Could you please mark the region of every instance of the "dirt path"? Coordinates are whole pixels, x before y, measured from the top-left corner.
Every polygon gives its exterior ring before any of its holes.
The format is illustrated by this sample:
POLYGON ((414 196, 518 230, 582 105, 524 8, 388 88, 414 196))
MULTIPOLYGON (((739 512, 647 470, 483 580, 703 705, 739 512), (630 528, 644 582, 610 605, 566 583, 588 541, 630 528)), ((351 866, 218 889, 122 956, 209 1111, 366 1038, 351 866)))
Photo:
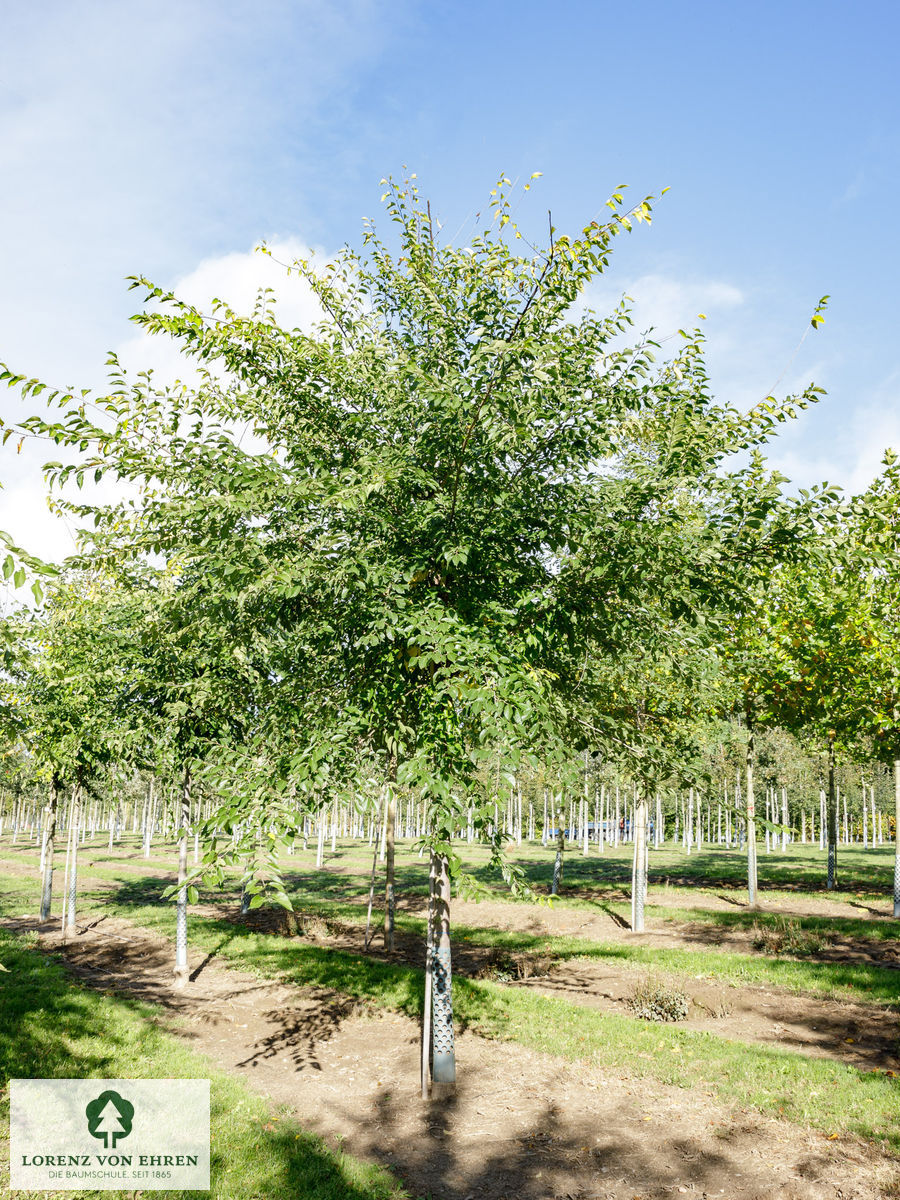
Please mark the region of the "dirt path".
MULTIPOLYGON (((453 899, 452 916, 455 925, 470 925, 551 936, 570 935, 593 941, 636 941, 627 923, 606 900, 591 908, 572 908, 488 900, 476 902, 453 899)), ((639 944, 662 948, 703 948, 753 953, 752 932, 748 929, 724 927, 715 923, 688 919, 684 921, 648 916, 647 932, 641 935, 639 944)), ((894 939, 857 938, 836 934, 829 936, 823 949, 810 957, 828 961, 856 961, 900 968, 900 942, 894 939)), ((847 917, 864 915, 841 902, 805 897, 801 900, 766 903, 764 911, 788 917, 819 916, 847 917)), ((678 904, 670 898, 657 898, 659 903, 674 907, 703 908, 712 911, 735 911, 734 903, 717 902, 717 897, 704 895, 702 907, 696 899, 678 904)), ((424 914, 424 901, 414 897, 408 901, 400 900, 399 908, 417 915, 424 914)), ((867 914, 873 923, 879 919, 867 914)), ((624 893, 619 899, 629 900, 624 893)))
MULTIPOLYGON (((731 1040, 761 1043, 839 1061, 862 1070, 892 1070, 900 1074, 900 1019, 896 1013, 874 1006, 792 994, 783 990, 747 985, 732 987, 709 981, 678 978, 671 985, 684 992, 690 1003, 690 1014, 678 1027, 709 1032, 731 1040)), ((638 971, 628 971, 603 961, 576 960, 559 963, 547 974, 511 984, 605 1011, 626 1014, 638 971)))
MULTIPOLYGON (((679 977, 672 984, 685 991, 692 1008, 682 1027, 742 1041, 773 1045, 839 1061, 864 1070, 881 1069, 900 1072, 900 1017, 877 1005, 798 995, 782 989, 742 984, 739 988, 701 978, 679 977)), ((650 919, 648 931, 636 938, 607 907, 597 911, 492 901, 468 902, 457 898, 452 901, 453 926, 476 926, 552 936, 566 935, 597 941, 662 948, 696 949, 698 941, 705 947, 753 954, 752 936, 747 930, 724 931, 698 922, 674 923, 670 920, 650 919)), ((573 959, 555 963, 542 954, 505 954, 460 942, 455 946, 454 969, 460 975, 495 977, 497 970, 508 970, 512 984, 609 1012, 630 1016, 627 1001, 639 979, 648 973, 646 966, 613 960, 573 959)), ((813 957, 821 961, 868 962, 890 967, 900 965, 900 946, 895 942, 837 937, 813 957)), ((351 923, 313 918, 314 940, 331 947, 362 953, 362 927, 351 923)), ((395 955, 383 956, 378 935, 370 951, 376 955, 421 966, 421 939, 397 932, 395 955)), ((267 932, 281 932, 285 917, 279 909, 264 909, 239 920, 267 932)), ((237 908, 200 903, 190 912, 214 918, 237 919, 237 908)), ((422 900, 412 897, 401 904, 402 910, 421 916, 422 900)), ((97 886, 110 887, 109 881, 97 879, 97 886)))
POLYGON ((57 933, 42 935, 44 947, 63 954, 71 972, 85 984, 156 1001, 169 1015, 172 1030, 227 1070, 244 1076, 254 1088, 293 1109, 301 1123, 356 1154, 388 1164, 416 1196, 439 1200, 660 1200, 682 1194, 743 1200, 874 1200, 900 1181, 896 1162, 852 1137, 835 1140, 716 1101, 702 1089, 687 1091, 658 1084, 466 1034, 458 1038, 459 1091, 454 1101, 422 1104, 418 1096, 418 1027, 399 1015, 376 1015, 334 993, 261 980, 199 955, 191 955, 192 983, 180 994, 171 987, 172 947, 168 940, 116 918, 99 918, 65 943, 57 933))
MULTIPOLYGON (((689 1016, 679 1027, 746 1042, 779 1045, 798 1052, 831 1059, 864 1070, 892 1070, 900 1074, 900 1014, 882 1005, 815 997, 781 988, 741 983, 739 987, 700 976, 668 975, 653 969, 652 977, 684 993, 690 1004, 689 1016)), ((557 961, 542 953, 513 953, 459 942, 454 948, 454 972, 463 976, 496 978, 500 971, 507 986, 525 987, 572 1002, 630 1017, 628 1002, 637 984, 650 974, 646 966, 612 958, 576 958, 557 961)), ((361 926, 312 916, 304 936, 317 944, 363 954, 363 931, 361 926)), ((399 931, 395 936, 395 953, 384 955, 378 935, 368 952, 378 958, 422 966, 422 939, 399 931)), ((265 909, 241 919, 233 908, 227 915, 238 924, 246 924, 265 933, 284 932, 286 918, 281 910, 265 909)), ((452 901, 453 922, 484 925, 501 920, 504 912, 494 913, 490 904, 473 906, 476 912, 461 913, 465 902, 452 901)), ((636 936, 613 925, 619 936, 608 934, 603 940, 641 945, 655 944, 680 945, 677 931, 636 936)), ((564 916, 561 932, 578 934, 586 923, 576 920, 570 929, 564 916)), ((196 912, 221 919, 224 914, 213 906, 198 906, 196 912)), ((752 953, 748 940, 739 948, 752 953)))

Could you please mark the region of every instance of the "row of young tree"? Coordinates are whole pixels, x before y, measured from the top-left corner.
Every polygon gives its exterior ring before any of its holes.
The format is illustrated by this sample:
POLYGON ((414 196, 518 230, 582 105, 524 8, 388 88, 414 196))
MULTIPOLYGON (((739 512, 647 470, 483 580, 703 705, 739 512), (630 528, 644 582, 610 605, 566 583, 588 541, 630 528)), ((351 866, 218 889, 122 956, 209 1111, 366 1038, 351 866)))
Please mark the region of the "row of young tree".
MULTIPOLYGON (((0 833, 12 843, 40 844, 41 921, 51 919, 55 840, 67 834, 61 928, 76 930, 78 846, 108 836, 108 847, 140 845, 147 860, 155 840, 178 843, 185 836, 180 790, 134 768, 129 779, 115 764, 74 786, 61 805, 59 776, 46 785, 30 758, 8 748, 6 789, 0 792, 0 833)), ((575 845, 586 858, 637 841, 638 781, 626 779, 599 759, 585 754, 583 788, 575 795, 557 780, 548 785, 546 773, 526 772, 505 789, 482 789, 493 798, 485 822, 488 838, 502 838, 508 851, 527 844, 556 845, 552 894, 561 892, 564 848, 575 845)), ((373 787, 348 803, 335 797, 313 813, 299 806, 294 816, 295 837, 283 839, 287 857, 314 844, 316 868, 324 867, 327 856, 353 840, 378 849, 378 862, 388 861, 385 885, 385 947, 393 949, 395 840, 407 839, 423 852, 429 814, 411 790, 395 787, 389 806, 375 803, 373 787)), ((821 785, 814 803, 811 788, 817 765, 788 734, 775 730, 758 750, 758 762, 766 779, 764 837, 765 852, 787 851, 790 844, 827 846, 826 789, 821 785), (776 781, 789 778, 800 790, 789 798, 787 786, 776 781)), ((704 772, 711 793, 692 787, 685 792, 657 792, 650 809, 648 851, 671 842, 689 854, 713 847, 744 848, 748 831, 741 799, 741 770, 736 765, 731 798, 726 777, 716 780, 713 768, 704 772)), ((893 806, 877 764, 867 764, 854 781, 846 769, 836 789, 838 841, 847 846, 882 846, 896 834, 893 806)), ((252 857, 245 862, 233 847, 242 840, 240 827, 224 829, 215 821, 220 799, 207 791, 195 797, 187 831, 193 840, 193 867, 197 867, 210 836, 231 840, 230 856, 241 877, 241 913, 263 903, 252 857)), ((649 853, 642 863, 635 852, 633 926, 639 929, 649 853)), ((453 839, 471 844, 476 841, 476 806, 471 802, 453 839)), ((183 879, 183 906, 192 890, 183 879)), ((727 742, 716 746, 722 759, 727 742)))
MULTIPOLYGON (((565 793, 543 789, 543 806, 523 797, 523 789, 517 780, 515 793, 493 801, 494 818, 486 823, 489 837, 497 828, 508 846, 536 843, 546 846, 562 828, 564 844, 581 846, 585 855, 633 842, 637 784, 595 787, 593 798, 566 799, 565 793)), ((708 801, 699 788, 665 798, 657 791, 650 821, 651 842, 656 849, 670 840, 688 853, 708 846, 743 846, 747 827, 740 816, 740 780, 735 791, 736 806, 727 800, 708 801)), ((155 797, 153 778, 141 802, 122 800, 119 781, 114 781, 105 798, 94 778, 81 814, 80 842, 108 832, 110 850, 127 832, 140 837, 145 859, 149 857, 155 836, 166 842, 178 827, 178 803, 155 797)), ((300 838, 306 851, 311 837, 317 840, 317 866, 322 866, 328 841, 334 855, 338 840, 380 841, 382 862, 388 823, 378 823, 375 806, 356 807, 335 802, 320 809, 316 817, 298 808, 296 838, 285 847, 288 855, 295 853, 300 838)), ((825 788, 819 790, 818 804, 796 804, 783 788, 766 788, 764 841, 766 852, 798 843, 826 845, 825 788)), ((876 789, 863 776, 858 797, 837 788, 839 840, 844 845, 880 846, 893 839, 894 814, 876 802, 876 789)), ((13 845, 21 838, 35 842, 47 843, 49 816, 59 811, 40 779, 23 792, 0 793, 0 839, 5 833, 13 845)), ((395 798, 394 837, 418 843, 426 831, 426 809, 411 796, 395 798)), ((213 799, 196 804, 191 825, 197 862, 201 828, 212 819, 213 799)), ((456 841, 475 843, 475 806, 469 805, 466 827, 456 830, 456 841)), ((59 826, 70 827, 71 813, 59 826)))
MULTIPOLYGON (((563 846, 577 847, 587 857, 634 842, 639 784, 596 755, 584 754, 582 783, 575 790, 545 771, 523 770, 510 785, 494 779, 490 763, 475 784, 489 805, 482 819, 489 839, 500 838, 509 852, 518 846, 555 844, 561 831, 563 846)), ((742 790, 746 731, 732 723, 711 730, 700 776, 704 784, 682 790, 670 782, 650 800, 649 831, 651 847, 681 846, 687 854, 709 847, 744 848, 747 839, 742 790)), ((789 733, 771 728, 756 742, 756 780, 765 791, 762 841, 766 852, 786 851, 791 844, 827 846, 827 755, 810 755, 789 733)), ((137 841, 147 859, 157 838, 166 844, 178 839, 181 803, 178 787, 132 764, 130 772, 110 762, 83 779, 78 837, 81 844, 108 836, 110 846, 137 841)), ((420 846, 427 830, 427 809, 413 790, 395 786, 391 815, 378 802, 378 780, 348 802, 338 794, 322 801, 317 812, 299 804, 294 815, 295 836, 284 844, 287 856, 315 845, 317 868, 336 852, 338 841, 379 845, 379 860, 384 863, 388 836, 420 846)), ((8 743, 0 791, 0 840, 41 844, 41 877, 46 873, 48 895, 52 886, 52 843, 55 832, 73 830, 72 792, 60 798, 61 785, 15 743, 8 743)), ((836 776, 838 844, 868 848, 894 840, 895 831, 893 776, 877 762, 837 765, 836 776)), ((211 830, 221 799, 206 788, 196 795, 190 821, 194 866, 200 862, 201 832, 211 830)), ((475 803, 470 803, 453 840, 470 845, 478 840, 475 803)), ((231 842, 238 841, 240 829, 230 830, 231 842)))
MULTIPOLYGON (((434 1083, 454 1082, 449 905, 452 878, 466 882, 454 844, 460 833, 490 841, 494 864, 514 890, 526 887, 496 807, 523 778, 545 772, 574 798, 594 761, 628 779, 635 862, 634 929, 643 928, 648 832, 658 793, 708 787, 711 732, 738 720, 744 733, 740 791, 718 801, 747 850, 749 902, 757 903, 757 836, 782 836, 790 822, 776 803, 765 818, 757 809, 756 745, 769 729, 785 730, 826 755, 824 818, 829 887, 836 885, 839 763, 894 763, 898 756, 898 465, 890 453, 870 490, 847 501, 827 485, 791 496, 762 455, 777 426, 817 399, 819 388, 740 411, 710 394, 700 330, 682 332, 678 353, 659 362, 649 334, 626 346, 631 317, 625 301, 605 317, 585 307, 585 288, 607 268, 615 236, 651 219, 651 197, 628 209, 620 191, 609 200, 611 218, 535 248, 513 219, 511 185, 504 179, 492 195, 489 226, 461 248, 448 243, 413 181, 384 185, 391 241, 366 225, 361 251, 288 265, 316 297, 322 319, 309 330, 280 328, 269 293, 244 317, 217 300, 207 314, 140 278, 148 306, 135 320, 149 333, 176 339, 190 367, 190 382, 158 387, 150 372, 129 377, 113 355, 107 395, 57 391, 4 367, 0 377, 42 407, 5 430, 4 438, 50 438, 64 454, 45 468, 54 503, 79 526, 79 551, 56 573, 8 550, 6 578, 43 570, 43 604, 8 616, 3 634, 6 738, 55 795, 69 795, 78 829, 84 788, 103 771, 149 772, 177 791, 179 842, 177 977, 185 978, 189 836, 201 794, 207 807, 196 874, 213 883, 240 861, 248 903, 287 899, 278 860, 309 818, 338 805, 379 814, 390 868, 397 797, 414 797, 420 841, 431 862, 426 1008, 434 1083), (113 480, 122 498, 107 503, 60 489, 113 480)), ((561 812, 542 826, 565 838, 561 812)), ((587 828, 584 807, 567 824, 587 828)), ((900 858, 894 908, 900 915, 900 858)))

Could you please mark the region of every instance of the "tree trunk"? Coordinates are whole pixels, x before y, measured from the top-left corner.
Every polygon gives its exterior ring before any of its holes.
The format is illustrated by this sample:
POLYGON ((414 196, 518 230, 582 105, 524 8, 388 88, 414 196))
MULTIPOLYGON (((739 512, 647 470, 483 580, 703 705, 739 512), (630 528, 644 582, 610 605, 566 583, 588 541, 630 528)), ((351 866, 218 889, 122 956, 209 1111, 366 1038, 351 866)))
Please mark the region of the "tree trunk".
MULTIPOLYGON (((896 843, 894 873, 894 893, 893 914, 894 918, 900 918, 900 758, 894 761, 895 809, 895 839, 896 843)), ((874 815, 874 794, 873 796, 873 817, 874 815)))
POLYGON ((837 799, 836 792, 834 735, 829 737, 829 754, 827 820, 827 890, 835 889, 836 883, 837 835, 837 799))
POLYGON ((756 908, 758 887, 757 867, 755 810, 754 779, 754 746, 752 725, 748 714, 747 720, 748 738, 746 757, 746 826, 747 850, 748 904, 756 908))
POLYGON ((323 866, 324 860, 325 829, 326 825, 324 811, 324 807, 319 811, 318 822, 318 832, 317 849, 316 868, 320 870, 323 866))
POLYGON ((385 856, 386 868, 384 934, 384 946, 387 951, 393 951, 394 945, 395 911, 395 844, 396 798, 394 788, 394 782, 396 778, 396 763, 392 759, 389 771, 385 828, 385 856))
POLYGON ((44 806, 41 822, 41 848, 38 875, 38 879, 43 879, 46 851, 49 800, 44 806))
POLYGON ((433 873, 432 891, 434 920, 433 980, 432 985, 432 1096, 447 1095, 455 1092, 456 1072, 453 1025, 450 929, 450 876, 448 858, 432 851, 433 873))
POLYGON ((693 788, 690 788, 685 815, 684 840, 685 853, 690 854, 692 849, 694 836, 693 827, 694 810, 693 799, 693 788))
POLYGON ((582 843, 582 852, 583 856, 589 856, 589 808, 588 787, 587 780, 585 780, 584 789, 584 796, 581 807, 583 816, 582 817, 581 839, 582 843))
POLYGON ((434 935, 435 856, 431 854, 429 866, 429 884, 426 933, 426 955, 424 989, 423 1028, 421 1051, 421 1083, 422 1099, 427 1100, 429 1096, 429 1087, 431 1080, 432 1018, 433 993, 434 935))
POLYGON ((781 791, 781 816, 783 828, 781 834, 781 849, 783 853, 787 851, 789 837, 788 833, 789 815, 786 787, 782 786, 781 791))
POLYGON ((49 802, 47 812, 47 826, 44 847, 44 856, 42 890, 40 913, 40 921, 44 922, 50 919, 52 899, 54 841, 56 830, 58 802, 58 781, 55 775, 51 781, 49 802))
POLYGON ((368 951, 370 940, 371 920, 374 901, 376 875, 381 841, 381 827, 383 823, 386 799, 386 784, 382 788, 377 811, 373 821, 373 830, 369 845, 374 847, 370 881, 366 928, 364 940, 364 950, 368 951))
POLYGON ((697 807, 696 814, 696 847, 698 851, 703 850, 703 822, 702 799, 699 789, 696 790, 696 803, 697 807))
POLYGON ((71 850, 69 866, 67 908, 65 923, 65 931, 69 933, 76 933, 77 870, 78 838, 80 819, 81 789, 77 782, 73 787, 70 822, 71 850))
POLYGON ((824 788, 820 788, 819 798, 820 802, 819 811, 819 850, 823 852, 826 848, 826 827, 827 823, 826 806, 826 793, 824 788))
POLYGON ((871 809, 872 848, 874 848, 876 844, 876 806, 875 789, 873 784, 870 789, 871 809))
POLYGON ((764 836, 766 854, 770 852, 770 837, 769 820, 773 819, 771 794, 769 787, 766 790, 766 822, 764 836))
POLYGON ((188 981, 187 937, 187 890, 185 882, 187 876, 188 832, 191 817, 190 804, 190 785, 191 781, 189 768, 185 767, 183 780, 181 804, 181 823, 179 839, 178 891, 176 909, 176 955, 174 973, 174 984, 176 988, 183 988, 188 981))
POLYGON ((149 787, 148 806, 148 820, 146 825, 143 851, 143 855, 146 860, 150 857, 152 840, 157 818, 157 800, 155 792, 155 780, 151 778, 149 787))
POLYGON ((664 839, 664 827, 662 805, 660 794, 657 792, 655 798, 656 809, 654 827, 654 848, 659 849, 663 845, 664 839))
POLYGON ((632 882, 632 932, 639 933, 644 931, 644 914, 647 886, 647 821, 648 805, 645 792, 643 792, 634 809, 634 817, 633 840, 634 844, 632 882))
POLYGON ((558 808, 556 812, 556 849, 551 894, 557 896, 562 878, 563 868, 563 857, 565 846, 565 837, 562 822, 563 811, 558 808))

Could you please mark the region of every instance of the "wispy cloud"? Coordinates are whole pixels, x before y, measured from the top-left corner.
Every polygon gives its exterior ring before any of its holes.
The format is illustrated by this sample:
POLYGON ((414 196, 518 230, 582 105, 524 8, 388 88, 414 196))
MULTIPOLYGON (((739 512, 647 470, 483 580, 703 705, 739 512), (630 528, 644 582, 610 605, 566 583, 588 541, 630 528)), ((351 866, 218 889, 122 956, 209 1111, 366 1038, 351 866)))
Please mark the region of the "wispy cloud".
POLYGON ((391 30, 373 0, 265 0, 251 7, 233 0, 158 0, 152 5, 124 5, 115 0, 91 0, 75 5, 53 0, 38 6, 13 6, 4 16, 4 66, 0 94, 0 142, 3 146, 4 187, 0 191, 1 359, 59 382, 84 382, 115 339, 109 331, 128 314, 130 300, 121 280, 141 271, 167 283, 188 264, 262 237, 283 234, 303 222, 304 196, 297 186, 305 164, 317 172, 322 163, 304 139, 311 126, 321 133, 341 96, 366 62, 376 58, 391 30))
POLYGON ((800 488, 824 481, 839 484, 849 495, 864 491, 881 471, 884 452, 890 448, 900 453, 900 371, 895 371, 885 378, 864 402, 837 412, 833 404, 824 411, 805 413, 797 428, 788 428, 784 436, 772 444, 769 459, 800 488), (810 436, 810 426, 817 417, 825 427, 824 436, 810 436))
MULTIPOLYGON (((251 250, 206 258, 175 282, 172 290, 181 299, 208 313, 214 298, 224 301, 240 314, 250 315, 260 289, 271 288, 275 294, 277 319, 283 327, 309 329, 323 314, 309 286, 295 274, 288 275, 283 265, 310 254, 309 248, 297 238, 270 243, 271 257, 251 250)), ((66 457, 52 442, 28 438, 17 453, 16 443, 8 443, 0 463, 0 526, 29 551, 56 561, 75 550, 73 521, 56 516, 48 510, 41 468, 46 461, 66 457)), ((140 333, 125 339, 114 349, 121 363, 129 373, 153 370, 155 386, 164 386, 178 379, 189 383, 195 376, 192 360, 181 356, 177 340, 140 333)), ((87 485, 85 495, 112 501, 122 490, 110 481, 99 490, 87 485)), ((13 393, 2 394, 6 414, 14 418, 13 393)))
MULTIPOLYGON (((209 316, 214 299, 222 301, 239 315, 250 316, 261 290, 270 289, 276 304, 276 318, 281 327, 309 330, 323 315, 317 300, 308 284, 294 272, 289 273, 285 265, 314 254, 322 260, 327 257, 324 251, 314 252, 297 238, 268 242, 269 255, 255 249, 205 258, 191 271, 176 280, 171 289, 177 297, 209 316)), ((159 383, 177 379, 188 380, 192 377, 191 360, 181 357, 178 342, 163 336, 151 336, 143 332, 122 342, 116 349, 120 362, 128 371, 153 370, 159 383)))
MULTIPOLYGON (((652 327, 656 331, 657 339, 672 336, 681 328, 692 329, 706 318, 717 318, 741 306, 745 299, 741 289, 726 281, 707 279, 680 279, 660 274, 645 274, 631 281, 624 290, 631 299, 631 306, 636 330, 643 331, 652 327)), ((585 302, 601 313, 611 308, 622 295, 598 284, 585 292, 585 302)))

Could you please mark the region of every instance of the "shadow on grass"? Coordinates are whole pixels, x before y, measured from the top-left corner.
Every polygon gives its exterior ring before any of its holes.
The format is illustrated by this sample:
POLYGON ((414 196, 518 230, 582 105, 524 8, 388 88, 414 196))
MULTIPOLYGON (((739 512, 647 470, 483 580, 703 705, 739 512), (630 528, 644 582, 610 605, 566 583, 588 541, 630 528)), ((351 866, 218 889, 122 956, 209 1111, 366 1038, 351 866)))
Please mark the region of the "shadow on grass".
MULTIPOLYGON (((739 890, 746 888, 746 851, 719 848, 696 851, 688 856, 668 845, 650 851, 649 878, 651 886, 666 885, 688 888, 739 890)), ((812 854, 807 846, 784 854, 758 855, 759 890, 827 893, 825 856, 812 854)), ((584 889, 603 890, 612 886, 629 886, 631 870, 630 848, 600 855, 593 846, 587 858, 574 846, 567 846, 564 861, 564 894, 584 889)), ((838 885, 842 893, 853 892, 890 895, 892 891, 892 872, 886 856, 882 855, 873 860, 872 853, 861 849, 841 847, 838 857, 838 885)), ((530 853, 513 855, 532 887, 540 891, 552 880, 553 852, 535 849, 530 853)), ((482 863, 472 868, 472 873, 485 884, 496 883, 496 874, 482 863)))
MULTIPOLYGON (((576 1118, 549 1107, 539 1114, 533 1131, 526 1136, 493 1138, 486 1155, 482 1145, 477 1163, 452 1141, 452 1110, 432 1106, 417 1144, 409 1145, 399 1135, 406 1128, 396 1099, 382 1097, 376 1117, 357 1097, 347 1096, 347 1121, 353 1126, 353 1148, 396 1168, 417 1193, 454 1200, 461 1197, 542 1196, 556 1168, 569 1172, 559 1184, 570 1181, 572 1161, 589 1146, 594 1157, 583 1165, 589 1173, 610 1162, 618 1141, 621 1164, 621 1135, 587 1139, 576 1118), (540 1186, 535 1179, 535 1167, 543 1171, 540 1186)), ((577 1061, 594 1045, 603 1046, 611 1065, 641 1071, 642 1060, 650 1061, 660 1036, 659 1030, 639 1027, 636 1022, 525 995, 520 991, 458 977, 455 987, 457 1023, 487 1037, 512 1040, 577 1061)), ((296 983, 332 989, 417 1017, 422 1009, 422 970, 248 930, 208 918, 193 918, 193 945, 270 977, 280 975, 296 983)), ((726 1043, 687 1031, 675 1034, 685 1053, 699 1052, 696 1068, 685 1060, 684 1087, 711 1076, 730 1081, 732 1093, 742 1095, 756 1072, 758 1088, 771 1088, 773 1076, 784 1079, 784 1111, 802 1120, 802 1097, 832 1083, 852 1088, 856 1108, 872 1104, 871 1132, 865 1111, 855 1115, 850 1127, 866 1136, 884 1136, 885 1091, 896 1091, 890 1080, 861 1078, 856 1073, 766 1048, 738 1057, 726 1043)), ((273 1164, 264 1183, 245 1193, 261 1195, 290 1194, 326 1197, 333 1193, 313 1187, 307 1177, 318 1180, 319 1167, 305 1160, 298 1165, 273 1164)), ((666 1154, 656 1150, 621 1167, 636 1179, 671 1186, 679 1159, 673 1134, 666 1142, 666 1154)), ((689 1176, 694 1183, 720 1184, 737 1162, 731 1148, 702 1152, 689 1176)), ((174 914, 168 904, 131 910, 132 919, 171 935, 174 914)), ((639 960, 645 948, 637 946, 602 947, 604 957, 639 960)), ((105 1060, 85 1072, 116 1074, 115 1065, 105 1060)), ((219 1169, 231 1176, 236 1169, 223 1156, 219 1169)), ((342 1181, 342 1196, 370 1195, 354 1191, 342 1181)), ((329 1159, 322 1170, 333 1180, 335 1168, 329 1159)), ((314 1040, 329 1033, 305 1030, 314 1040)))
POLYGON ((163 897, 171 881, 165 878, 151 876, 120 878, 106 888, 108 898, 115 903, 125 905, 143 905, 169 903, 163 897))
MULTIPOLYGON (((229 963, 307 987, 325 988, 417 1019, 423 1002, 424 974, 419 966, 259 932, 207 918, 194 919, 194 946, 218 951, 222 932, 230 932, 226 956, 229 963)), ((460 1029, 471 1028, 488 1036, 503 1036, 508 1020, 504 1004, 477 979, 468 977, 472 947, 467 939, 482 936, 487 946, 513 952, 538 952, 551 960, 577 957, 626 967, 643 966, 694 975, 698 968, 697 951, 684 948, 662 949, 631 943, 586 943, 575 938, 557 939, 460 927, 456 933, 463 939, 454 960, 465 973, 456 973, 455 1013, 460 1029)), ((703 970, 720 982, 814 990, 812 975, 826 972, 829 985, 859 999, 895 1006, 898 1002, 898 972, 863 962, 836 961, 823 964, 769 956, 717 955, 703 959, 703 970)), ((797 1027, 809 1026, 808 1039, 830 1050, 828 1021, 817 1007, 794 1018, 797 1027)), ((166 926, 171 937, 172 920, 144 910, 131 915, 142 924, 155 917, 158 928, 166 926)), ((856 1033, 838 1013, 832 1032, 836 1043, 856 1033)), ((579 990, 577 963, 570 963, 558 986, 564 989, 567 977, 574 978, 573 993, 590 991, 591 983, 579 990)), ((894 1033, 886 1025, 883 1032, 894 1049, 894 1033)), ((700 930, 714 943, 715 926, 700 930)), ((865 1042, 880 1043, 870 1032, 865 1042)), ((553 978, 540 984, 553 987, 553 978)), ((572 1004, 574 996, 560 995, 572 1004)), ((483 961, 472 957, 476 967, 483 961)))
MULTIPOLYGON (((744 909, 736 912, 686 908, 679 911, 679 916, 693 925, 686 930, 682 927, 680 932, 691 940, 706 941, 710 944, 717 944, 720 929, 776 929, 788 922, 800 931, 818 934, 826 945, 836 939, 856 939, 863 943, 900 942, 900 921, 893 919, 887 908, 877 913, 878 919, 832 916, 798 913, 768 912, 763 909, 744 909)), ((818 959, 819 953, 810 956, 818 959)))
MULTIPOLYGON (((900 1000, 900 921, 799 914, 789 919, 813 947, 797 957, 789 945, 780 955, 768 950, 763 961, 750 950, 718 956, 702 968, 724 982, 753 983, 820 992, 824 976, 829 986, 855 999, 896 1006, 900 1000), (818 971, 818 984, 809 973, 818 971)), ((221 920, 211 922, 201 945, 208 955, 200 970, 227 944, 229 961, 284 973, 295 983, 328 987, 411 1013, 419 1010, 421 983, 410 994, 407 971, 421 981, 417 952, 404 947, 424 935, 424 923, 411 913, 425 910, 423 898, 411 895, 405 899, 406 913, 398 917, 399 953, 407 962, 361 954, 362 945, 322 946, 305 940, 276 938, 221 920), (228 942, 208 941, 215 926, 228 942)), ((556 961, 578 957, 692 973, 697 969, 696 948, 720 951, 723 931, 777 930, 785 923, 785 914, 740 908, 732 911, 680 908, 682 948, 654 948, 635 943, 586 942, 576 937, 549 937, 545 934, 456 926, 455 970, 468 975, 481 975, 487 949, 499 949, 522 954, 538 953, 556 961)), ((172 935, 175 919, 171 904, 158 902, 158 880, 129 880, 113 894, 122 915, 172 935)), ((598 901, 596 907, 625 929, 628 920, 607 902, 598 901)), ((345 900, 341 907, 351 916, 355 906, 345 900)), ((191 917, 193 929, 201 918, 191 917)), ((317 897, 313 905, 328 904, 317 897)))
MULTIPOLYGON (((252 1196, 274 1200, 293 1195, 316 1200, 386 1200, 400 1191, 382 1172, 330 1151, 321 1140, 289 1123, 269 1122, 266 1102, 252 1097, 236 1082, 211 1071, 208 1063, 186 1051, 157 1027, 159 1014, 146 1005, 121 997, 101 996, 73 984, 59 964, 31 948, 27 939, 0 930, 0 964, 4 969, 0 1000, 0 1076, 4 1085, 11 1078, 146 1078, 150 1061, 164 1077, 211 1078, 211 1197, 252 1196)), ((192 1192, 170 1191, 156 1193, 161 1197, 188 1197, 192 1192)), ((89 1191, 80 1194, 100 1198, 108 1193, 89 1191)), ((3 1097, 0 1107, 8 1109, 8 1097, 3 1097)))
MULTIPOLYGON (((760 1120, 751 1114, 729 1129, 727 1142, 676 1127, 662 1130, 651 1140, 629 1136, 638 1117, 633 1103, 620 1094, 577 1112, 539 1097, 528 1112, 520 1101, 504 1126, 473 1143, 457 1135, 461 1109, 468 1103, 491 1105, 508 1083, 474 1065, 461 1076, 459 1097, 419 1107, 411 1089, 379 1094, 373 1105, 340 1093, 330 1107, 342 1116, 351 1151, 382 1164, 404 1180, 412 1195, 440 1200, 496 1200, 513 1195, 522 1200, 544 1200, 549 1195, 591 1193, 604 1177, 654 1192, 688 1184, 698 1191, 715 1191, 746 1170, 749 1154, 763 1135, 760 1120)), ((0 1036, 4 1073, 17 1077, 134 1077, 146 1074, 148 1060, 169 1077, 205 1077, 208 1064, 176 1046, 154 1023, 157 1012, 148 1006, 95 994, 72 985, 57 965, 0 932, 0 958, 13 978, 0 995, 0 1036)), ((309 1200, 400 1200, 388 1176, 332 1150, 289 1120, 274 1120, 263 1101, 252 1097, 234 1080, 212 1073, 212 1197, 254 1196, 264 1200, 294 1195, 309 1200)), ((828 1154, 809 1147, 795 1151, 790 1165, 806 1178, 818 1179, 828 1167, 828 1154)), ((490 1002, 512 1022, 518 1017, 516 1001, 493 990, 490 1002)), ((776 1169, 760 1163, 758 1183, 762 1191, 773 1185, 776 1169)), ((460 1000, 472 1004, 472 985, 460 988, 460 1000)), ((159 1196, 181 1197, 187 1193, 172 1191, 159 1196)))

